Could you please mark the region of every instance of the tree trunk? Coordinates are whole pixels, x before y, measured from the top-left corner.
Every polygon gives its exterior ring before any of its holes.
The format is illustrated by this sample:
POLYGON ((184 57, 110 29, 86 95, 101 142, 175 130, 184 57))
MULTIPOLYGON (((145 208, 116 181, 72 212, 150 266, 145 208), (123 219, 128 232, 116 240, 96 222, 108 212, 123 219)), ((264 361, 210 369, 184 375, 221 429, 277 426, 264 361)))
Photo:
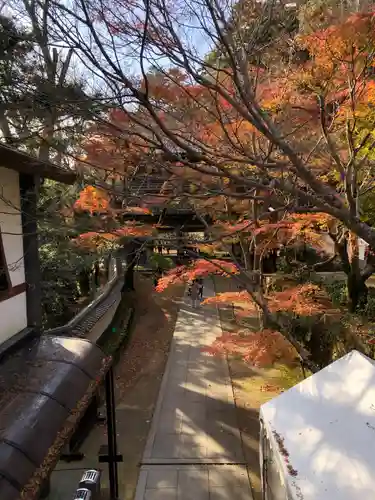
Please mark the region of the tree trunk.
POLYGON ((126 248, 127 252, 126 261, 126 269, 124 279, 124 283, 122 291, 135 291, 134 280, 134 271, 137 261, 137 245, 133 242, 126 248))
POLYGON ((80 272, 79 277, 79 284, 81 295, 82 296, 88 296, 90 293, 90 276, 91 272, 88 269, 84 269, 80 272))
POLYGON ((364 277, 361 275, 361 271, 359 263, 359 246, 357 234, 350 233, 349 238, 349 252, 350 271, 347 278, 347 285, 349 301, 349 306, 350 312, 354 312, 366 305, 368 296, 368 289, 366 285, 364 277))
POLYGON ((262 292, 255 294, 250 287, 247 283, 246 290, 256 303, 261 311, 260 324, 261 329, 267 329, 280 332, 291 344, 295 348, 298 355, 305 367, 309 369, 312 373, 316 373, 320 369, 318 365, 311 360, 310 354, 306 349, 291 333, 288 325, 283 325, 274 314, 271 313, 263 296, 262 292))
POLYGON ((298 354, 300 359, 305 367, 309 369, 313 373, 319 372, 320 368, 315 362, 311 360, 311 355, 299 341, 293 337, 288 328, 283 327, 279 322, 275 320, 274 316, 265 308, 263 308, 263 321, 262 328, 271 330, 278 331, 287 339, 296 350, 298 354))
POLYGON ((109 255, 105 257, 104 263, 105 269, 105 277, 107 283, 110 279, 110 270, 111 258, 111 254, 109 254, 109 255))
POLYGON ((124 283, 122 291, 133 291, 135 290, 134 281, 134 274, 135 262, 132 262, 127 266, 124 279, 124 283))
POLYGON ((365 307, 367 303, 368 295, 368 288, 363 278, 355 273, 350 273, 347 278, 347 284, 349 303, 349 308, 350 312, 354 312, 365 307))
POLYGON ((251 271, 252 269, 252 260, 249 246, 249 242, 246 238, 241 235, 240 234, 239 239, 240 247, 242 252, 242 256, 244 267, 246 271, 251 271))
POLYGON ((334 341, 323 327, 322 323, 317 323, 312 326, 311 335, 310 339, 306 342, 306 346, 311 354, 311 358, 312 362, 319 366, 321 369, 328 365, 332 360, 333 351, 334 345, 334 341))
POLYGON ((336 254, 341 258, 343 269, 347 277, 347 290, 349 301, 349 308, 350 312, 354 312, 363 307, 367 304, 368 294, 368 288, 365 281, 371 276, 375 268, 371 264, 362 271, 359 262, 359 247, 357 235, 351 232, 349 235, 345 234, 339 235, 331 233, 329 234, 334 242, 336 254))
POLYGON ((94 265, 94 283, 96 288, 98 288, 100 285, 100 266, 98 261, 96 261, 94 265))

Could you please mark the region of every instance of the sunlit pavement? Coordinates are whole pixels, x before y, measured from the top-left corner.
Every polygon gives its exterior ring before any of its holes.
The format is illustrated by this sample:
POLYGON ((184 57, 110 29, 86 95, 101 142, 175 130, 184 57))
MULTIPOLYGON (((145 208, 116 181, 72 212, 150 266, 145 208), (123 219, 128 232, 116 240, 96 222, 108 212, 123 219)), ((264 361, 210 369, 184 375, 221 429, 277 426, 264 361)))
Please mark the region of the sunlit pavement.
MULTIPOLYGON (((210 346, 222 332, 216 308, 200 307, 193 309, 187 296, 179 313, 168 361, 141 466, 136 495, 136 500, 222 500, 232 498, 238 500, 252 499, 240 433, 238 428, 232 387, 227 360, 221 357, 213 357, 204 352, 204 347, 210 346)), ((206 283, 204 297, 211 296, 215 293, 206 283)))

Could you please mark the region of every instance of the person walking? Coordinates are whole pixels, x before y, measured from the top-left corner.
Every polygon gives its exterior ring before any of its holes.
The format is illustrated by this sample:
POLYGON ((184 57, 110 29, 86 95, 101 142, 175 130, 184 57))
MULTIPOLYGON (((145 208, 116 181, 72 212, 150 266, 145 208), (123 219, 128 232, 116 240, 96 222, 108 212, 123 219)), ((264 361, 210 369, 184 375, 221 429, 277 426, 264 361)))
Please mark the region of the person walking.
POLYGON ((203 283, 203 279, 199 279, 198 281, 199 289, 198 297, 201 302, 203 299, 203 291, 204 287, 203 283))
POLYGON ((197 306, 199 295, 199 285, 197 281, 198 280, 194 280, 191 287, 190 291, 190 295, 193 309, 194 308, 198 307, 197 306))

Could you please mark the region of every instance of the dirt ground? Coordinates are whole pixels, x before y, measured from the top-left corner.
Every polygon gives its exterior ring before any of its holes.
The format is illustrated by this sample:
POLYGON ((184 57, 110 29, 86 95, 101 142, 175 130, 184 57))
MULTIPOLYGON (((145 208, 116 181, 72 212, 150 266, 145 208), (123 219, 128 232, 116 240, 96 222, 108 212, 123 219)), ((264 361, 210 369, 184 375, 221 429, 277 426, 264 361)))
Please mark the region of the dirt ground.
MULTIPOLYGON (((256 368, 231 355, 228 359, 231 375, 237 412, 238 423, 241 434, 244 451, 247 463, 254 496, 254 500, 261 500, 260 468, 259 463, 259 409, 261 405, 296 384, 304 378, 300 367, 294 368, 281 364, 268 368, 256 368)), ((227 308, 219 306, 219 313, 223 331, 236 333, 239 328, 234 322, 232 312, 227 308)), ((229 279, 217 277, 215 281, 216 292, 235 291, 235 283, 229 279)))
POLYGON ((115 373, 117 412, 117 427, 119 452, 123 454, 123 461, 119 466, 120 492, 120 500, 131 500, 134 495, 137 482, 139 465, 143 453, 166 362, 180 304, 180 300, 184 292, 184 286, 171 287, 163 293, 154 292, 152 279, 138 276, 136 284, 136 293, 129 298, 134 304, 136 309, 133 330, 130 340, 115 369, 115 373))

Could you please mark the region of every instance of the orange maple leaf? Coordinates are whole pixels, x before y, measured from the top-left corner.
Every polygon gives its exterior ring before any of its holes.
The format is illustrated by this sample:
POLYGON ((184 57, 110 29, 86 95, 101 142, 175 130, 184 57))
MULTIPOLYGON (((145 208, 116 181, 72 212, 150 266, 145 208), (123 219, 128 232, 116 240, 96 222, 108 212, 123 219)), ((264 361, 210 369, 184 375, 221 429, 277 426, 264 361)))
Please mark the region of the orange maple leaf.
POLYGON ((88 250, 96 248, 104 247, 109 244, 115 242, 118 238, 114 234, 101 232, 87 232, 83 233, 73 240, 74 243, 79 246, 88 250))
POLYGON ((100 213, 107 212, 109 208, 109 198, 108 194, 105 190, 97 188, 93 186, 87 186, 80 192, 78 200, 74 204, 74 209, 78 211, 87 211, 91 213, 91 214, 95 212, 100 213))
POLYGON ((144 224, 143 225, 133 221, 129 221, 122 227, 114 231, 114 234, 120 237, 139 237, 139 238, 151 236, 155 231, 155 227, 150 225, 144 224))
POLYGON ((258 367, 266 367, 271 365, 278 361, 285 363, 293 363, 299 357, 293 347, 280 332, 265 329, 257 332, 252 332, 248 330, 244 330, 238 334, 226 333, 216 339, 212 346, 203 349, 203 351, 213 355, 223 355, 230 354, 242 357, 246 362, 258 367))
MULTIPOLYGON (((276 292, 266 297, 268 307, 270 311, 274 313, 286 311, 302 316, 311 316, 323 314, 335 314, 340 312, 334 308, 330 299, 324 290, 317 285, 309 283, 288 288, 282 291, 276 292)), ((230 305, 234 307, 235 312, 238 316, 245 317, 257 312, 257 306, 247 291, 239 292, 225 292, 217 294, 204 300, 202 304, 205 305, 215 304, 220 305, 230 305)))
POLYGON ((215 274, 226 276, 230 276, 239 272, 238 268, 233 264, 229 262, 216 259, 213 259, 209 261, 204 259, 196 259, 191 265, 185 266, 179 266, 171 270, 158 281, 157 291, 162 292, 169 286, 173 284, 187 282, 194 279, 215 274))
POLYGON ((137 214, 143 214, 147 215, 151 214, 151 210, 145 207, 126 207, 121 210, 126 213, 137 214))

